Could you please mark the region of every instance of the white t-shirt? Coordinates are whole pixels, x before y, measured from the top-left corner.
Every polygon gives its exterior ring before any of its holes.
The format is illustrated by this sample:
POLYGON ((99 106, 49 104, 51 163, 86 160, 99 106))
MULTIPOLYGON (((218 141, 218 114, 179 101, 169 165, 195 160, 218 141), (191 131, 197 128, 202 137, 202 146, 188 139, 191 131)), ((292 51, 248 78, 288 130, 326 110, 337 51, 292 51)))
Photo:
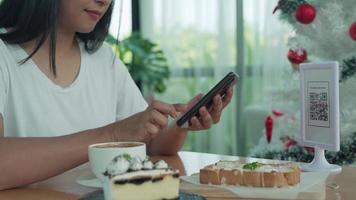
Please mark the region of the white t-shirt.
POLYGON ((88 54, 84 49, 83 44, 80 45, 81 53, 81 62, 80 71, 74 82, 69 87, 63 88, 57 85, 48 78, 35 64, 31 59, 22 65, 17 63, 28 56, 20 46, 7 44, 0 40, 0 113, 3 115, 4 131, 6 137, 40 137, 59 136, 69 134, 88 129, 100 127, 127 117, 133 114, 144 110, 147 106, 147 104, 142 96, 123 63, 117 58, 114 60, 115 55, 110 46, 105 44, 97 51, 92 54, 88 54))

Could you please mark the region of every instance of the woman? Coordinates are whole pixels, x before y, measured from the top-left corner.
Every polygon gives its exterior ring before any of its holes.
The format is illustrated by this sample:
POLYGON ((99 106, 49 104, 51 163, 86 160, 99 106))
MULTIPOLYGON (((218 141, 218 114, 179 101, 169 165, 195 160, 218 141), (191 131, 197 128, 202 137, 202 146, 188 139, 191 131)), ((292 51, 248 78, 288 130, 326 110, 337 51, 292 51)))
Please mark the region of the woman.
POLYGON ((168 116, 175 117, 200 97, 198 95, 188 104, 171 104, 155 101, 147 105, 123 64, 115 56, 111 48, 103 43, 108 31, 113 4, 112 0, 35 0, 31 1, 15 0, 3 0, 0 6, 0 133, 0 189, 12 188, 49 178, 88 161, 87 146, 94 143, 117 141, 142 141, 146 143, 150 155, 165 154, 175 154, 183 143, 188 130, 200 130, 208 128, 219 120, 222 109, 228 104, 232 96, 232 88, 223 99, 219 96, 215 97, 212 109, 200 108, 200 119, 195 117, 191 119, 192 125, 186 129, 175 126, 167 126, 168 116))

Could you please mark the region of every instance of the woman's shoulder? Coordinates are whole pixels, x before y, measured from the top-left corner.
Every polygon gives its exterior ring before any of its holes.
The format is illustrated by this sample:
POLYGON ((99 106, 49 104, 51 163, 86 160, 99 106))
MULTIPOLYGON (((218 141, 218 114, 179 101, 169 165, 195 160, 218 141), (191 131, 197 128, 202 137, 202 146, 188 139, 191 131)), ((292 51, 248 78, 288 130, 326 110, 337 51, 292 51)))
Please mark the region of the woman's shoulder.
POLYGON ((16 65, 18 65, 18 60, 19 62, 22 58, 23 54, 20 47, 18 45, 14 44, 10 44, 0 38, 0 64, 2 68, 11 66, 16 65))
POLYGON ((126 67, 120 59, 116 54, 113 48, 110 44, 104 42, 99 49, 94 52, 90 54, 91 53, 86 54, 89 56, 86 56, 89 62, 85 62, 89 65, 93 67, 90 68, 95 71, 104 71, 110 73, 112 73, 112 75, 122 74, 126 74, 125 71, 127 71, 126 67))
MULTIPOLYGON (((0 51, 2 55, 4 51, 7 50, 6 42, 1 39, 1 36, 0 39, 0 51)), ((0 27, 0 34, 3 34, 7 32, 5 28, 0 27)))
POLYGON ((10 59, 13 57, 11 56, 7 46, 3 40, 1 38, 0 40, 0 77, 1 81, 4 81, 6 86, 6 84, 9 80, 9 78, 10 64, 13 63, 10 59))
MULTIPOLYGON (((4 56, 6 58, 7 53, 9 53, 9 44, 8 44, 3 40, 0 38, 0 57, 1 55, 0 59, 3 60, 4 56)), ((5 28, 0 28, 0 34, 3 34, 7 32, 5 28)))
MULTIPOLYGON (((3 53, 6 52, 7 48, 5 42, 6 41, 3 41, 0 37, 0 55, 1 55, 5 54, 3 53)), ((0 34, 2 34, 6 33, 6 30, 4 28, 0 28, 0 34)), ((1 58, 2 60, 2 57, 1 58)))
POLYGON ((3 41, 0 37, 0 67, 5 67, 5 63, 13 56, 10 56, 10 52, 7 46, 5 41, 3 41))
POLYGON ((95 59, 105 61, 111 61, 111 64, 114 60, 115 65, 123 65, 123 64, 115 51, 114 47, 111 45, 105 42, 104 41, 100 48, 92 54, 92 57, 95 59))

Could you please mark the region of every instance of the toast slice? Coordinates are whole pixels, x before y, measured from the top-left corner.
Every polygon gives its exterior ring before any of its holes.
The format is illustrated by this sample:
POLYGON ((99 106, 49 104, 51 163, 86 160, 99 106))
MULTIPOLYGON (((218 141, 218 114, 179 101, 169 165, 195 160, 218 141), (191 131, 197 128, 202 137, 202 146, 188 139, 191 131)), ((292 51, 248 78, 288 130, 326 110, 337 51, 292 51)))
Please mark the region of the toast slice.
POLYGON ((219 185, 223 184, 230 185, 236 185, 258 187, 279 187, 294 186, 300 182, 300 171, 299 167, 295 164, 290 162, 286 163, 274 164, 265 164, 256 162, 250 163, 245 163, 238 161, 220 161, 212 165, 208 165, 200 170, 200 183, 205 184, 210 184, 219 185))

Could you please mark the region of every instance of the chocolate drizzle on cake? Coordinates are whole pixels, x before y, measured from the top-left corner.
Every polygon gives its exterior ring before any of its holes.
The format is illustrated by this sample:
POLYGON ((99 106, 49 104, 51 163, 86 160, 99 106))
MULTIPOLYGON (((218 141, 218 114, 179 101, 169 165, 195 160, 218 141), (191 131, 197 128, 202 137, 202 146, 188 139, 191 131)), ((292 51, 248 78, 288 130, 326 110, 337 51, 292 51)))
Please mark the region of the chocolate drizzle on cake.
POLYGON ((163 177, 155 177, 157 178, 153 178, 152 181, 152 182, 156 182, 164 180, 163 179, 163 177))
POLYGON ((114 184, 118 184, 117 185, 130 183, 134 184, 139 185, 143 184, 144 182, 152 180, 152 178, 150 177, 136 177, 132 179, 121 179, 121 180, 119 179, 114 181, 114 184))
MULTIPOLYGON (((148 181, 157 182, 162 181, 167 174, 169 174, 166 170, 165 174, 162 170, 162 173, 158 173, 158 175, 151 176, 147 175, 134 175, 132 174, 134 173, 127 173, 125 176, 129 178, 123 178, 117 177, 113 182, 118 185, 123 184, 130 183, 134 184, 139 185, 143 183, 148 181), (131 174, 133 175, 134 176, 130 177, 131 174)), ((175 171, 176 172, 171 173, 172 177, 175 178, 179 178, 179 172, 175 171)), ((159 171, 157 170, 152 170, 153 173, 157 173, 159 171)))
POLYGON ((174 174, 173 175, 174 178, 179 178, 179 173, 176 173, 174 174))
POLYGON ((128 179, 123 179, 121 180, 116 180, 115 179, 114 184, 121 185, 119 184, 124 184, 128 183, 128 179))
POLYGON ((150 177, 139 177, 131 180, 129 180, 129 183, 136 184, 136 185, 140 185, 147 181, 149 181, 153 179, 150 177))

